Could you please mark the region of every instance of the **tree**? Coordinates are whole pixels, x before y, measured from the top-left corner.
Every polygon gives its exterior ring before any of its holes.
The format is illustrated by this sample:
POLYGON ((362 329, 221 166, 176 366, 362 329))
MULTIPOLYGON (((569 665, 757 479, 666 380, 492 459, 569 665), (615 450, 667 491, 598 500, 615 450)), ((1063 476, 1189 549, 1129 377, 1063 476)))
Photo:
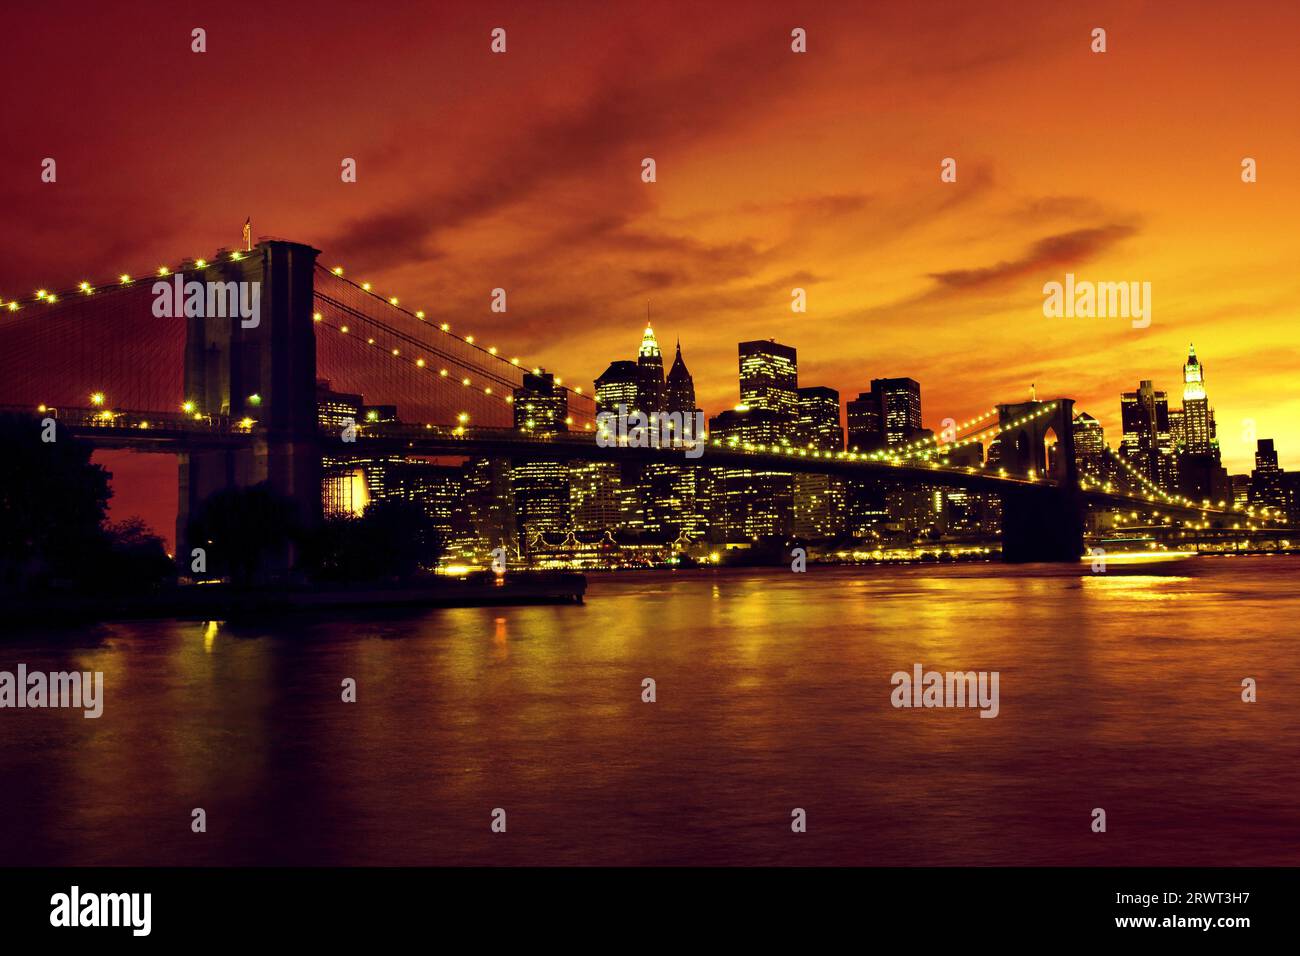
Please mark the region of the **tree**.
POLYGON ((96 574, 95 559, 103 540, 101 529, 111 494, 110 475, 102 466, 91 463, 92 445, 54 429, 52 441, 42 440, 47 433, 40 422, 22 415, 0 415, 0 524, 0 590, 28 590, 56 583, 86 583, 96 574))
POLYGON ((208 577, 228 576, 233 583, 246 586, 259 580, 266 559, 275 552, 285 548, 299 536, 301 530, 296 519, 296 508, 292 499, 275 493, 266 482, 254 486, 225 488, 208 497, 187 526, 187 539, 192 547, 205 549, 208 577))
POLYGON ((135 517, 106 526, 104 532, 107 559, 102 584, 116 593, 155 590, 174 579, 176 574, 174 562, 167 552, 163 539, 152 532, 142 519, 135 517))
POLYGON ((442 552, 442 544, 432 520, 419 504, 399 499, 388 499, 371 503, 360 517, 335 517, 326 520, 318 531, 310 537, 306 551, 306 563, 313 578, 325 581, 365 581, 411 577, 422 569, 435 567, 442 552))

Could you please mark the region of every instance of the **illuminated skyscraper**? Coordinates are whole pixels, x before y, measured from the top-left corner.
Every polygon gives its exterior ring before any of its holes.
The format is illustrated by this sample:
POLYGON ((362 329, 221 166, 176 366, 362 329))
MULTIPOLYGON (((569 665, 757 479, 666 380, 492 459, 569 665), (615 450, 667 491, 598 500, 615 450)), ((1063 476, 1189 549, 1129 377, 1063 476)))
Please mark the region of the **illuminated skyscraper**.
POLYGON ((826 451, 841 451, 844 446, 844 436, 840 421, 840 400, 838 391, 826 387, 816 386, 798 389, 799 412, 799 445, 826 451))
POLYGON ((859 393, 857 398, 846 403, 846 414, 848 430, 848 449, 862 452, 875 452, 883 449, 885 442, 883 422, 880 398, 875 392, 859 393))
POLYGON ((1278 456, 1272 439, 1258 439, 1255 457, 1255 468, 1252 472, 1250 490, 1250 503, 1258 507, 1268 507, 1286 510, 1287 502, 1282 469, 1279 467, 1278 456))
MULTIPOLYGON (((772 470, 768 464, 755 467, 731 467, 714 469, 711 501, 714 515, 713 532, 715 540, 730 542, 753 542, 770 536, 789 536, 793 530, 794 479, 791 473, 772 470)), ((790 431, 793 423, 787 415, 767 409, 743 406, 739 409, 726 411, 710 419, 709 434, 724 444, 769 446, 779 444, 790 431)))
POLYGON ((786 438, 794 440, 799 416, 797 354, 795 349, 769 340, 739 342, 740 404, 749 408, 766 410, 775 413, 787 421, 786 438))
POLYGON ((1096 480, 1104 480, 1108 475, 1108 457, 1105 450, 1104 432, 1101 423, 1088 413, 1080 413, 1074 423, 1073 431, 1074 439, 1074 454, 1081 474, 1096 480))
POLYGON ((536 373, 524 373, 522 385, 513 391, 513 414, 514 426, 517 430, 546 434, 567 430, 567 394, 564 389, 555 385, 554 374, 544 372, 536 373))
POLYGON ((891 378, 872 380, 872 392, 880 396, 883 427, 887 446, 893 448, 913 441, 922 430, 922 420, 920 386, 918 382, 909 378, 891 378))
POLYGON ((1121 394, 1121 419, 1123 431, 1120 451, 1137 472, 1162 489, 1171 490, 1174 484, 1175 474, 1172 439, 1170 428, 1167 392, 1154 389, 1151 380, 1142 380, 1137 391, 1121 394))
POLYGON ((1215 450, 1215 432, 1213 414, 1209 406, 1205 385, 1204 368, 1198 360, 1193 346, 1189 345, 1188 357, 1183 369, 1184 381, 1182 419, 1183 444, 1187 452, 1195 454, 1205 454, 1215 450))
POLYGON ((581 532, 599 532, 620 530, 623 526, 624 492, 618 463, 587 461, 570 463, 569 468, 570 507, 574 531, 581 532))
MULTIPOLYGON (((561 461, 513 461, 510 473, 515 515, 525 552, 530 554, 539 533, 565 531, 571 526, 570 497, 568 466, 561 461)), ((553 374, 542 372, 537 374, 525 373, 522 385, 513 392, 513 412, 515 428, 540 435, 567 431, 567 393, 555 385, 553 374)))
POLYGON ((638 410, 638 404, 641 394, 641 373, 636 361, 613 361, 595 382, 595 402, 597 412, 609 412, 617 414, 621 405, 625 406, 628 413, 638 410))
POLYGON ((639 375, 639 391, 637 410, 648 413, 664 410, 664 399, 665 383, 662 356, 651 326, 646 324, 637 360, 639 375))
POLYGON ((857 399, 848 403, 849 447, 864 452, 878 451, 884 448, 897 448, 914 440, 922 434, 922 423, 920 385, 916 380, 905 378, 872 379, 870 392, 860 394, 857 399))
POLYGON ((479 563, 486 565, 490 560, 490 551, 503 546, 513 556, 518 550, 513 495, 511 491, 511 464, 505 459, 470 459, 463 464, 463 485, 465 493, 465 508, 472 533, 472 539, 479 563))
POLYGON ((1178 492, 1195 500, 1226 500, 1231 493, 1230 479, 1222 466, 1213 412, 1209 406, 1205 385, 1204 366, 1199 362, 1193 346, 1189 345, 1188 357, 1183 367, 1183 407, 1181 412, 1170 411, 1171 440, 1175 448, 1178 492))

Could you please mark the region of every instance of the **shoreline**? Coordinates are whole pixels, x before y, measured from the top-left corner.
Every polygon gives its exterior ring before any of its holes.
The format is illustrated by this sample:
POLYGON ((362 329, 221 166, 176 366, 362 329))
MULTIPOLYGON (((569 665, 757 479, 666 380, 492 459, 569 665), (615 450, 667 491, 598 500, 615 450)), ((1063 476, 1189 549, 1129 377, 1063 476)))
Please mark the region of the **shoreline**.
POLYGON ((180 585, 161 594, 122 597, 86 596, 52 593, 6 599, 6 612, 0 630, 9 630, 17 626, 89 623, 160 619, 203 620, 234 620, 253 615, 276 615, 322 611, 515 605, 582 604, 586 588, 586 576, 576 572, 518 571, 499 577, 487 571, 456 577, 438 576, 416 582, 247 588, 236 588, 226 584, 180 585))

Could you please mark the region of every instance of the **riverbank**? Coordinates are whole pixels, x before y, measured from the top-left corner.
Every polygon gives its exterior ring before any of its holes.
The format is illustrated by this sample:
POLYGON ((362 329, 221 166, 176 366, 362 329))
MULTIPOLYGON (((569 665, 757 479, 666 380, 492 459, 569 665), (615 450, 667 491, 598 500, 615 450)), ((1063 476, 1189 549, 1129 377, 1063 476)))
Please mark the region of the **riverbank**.
POLYGON ((235 620, 248 617, 328 610, 402 608, 471 607, 508 605, 582 604, 587 582, 583 574, 557 571, 520 571, 498 576, 489 572, 474 572, 461 576, 434 575, 417 581, 355 585, 313 585, 255 588, 237 588, 224 583, 181 585, 153 595, 95 596, 55 593, 7 597, 1 626, 173 618, 183 620, 235 620))

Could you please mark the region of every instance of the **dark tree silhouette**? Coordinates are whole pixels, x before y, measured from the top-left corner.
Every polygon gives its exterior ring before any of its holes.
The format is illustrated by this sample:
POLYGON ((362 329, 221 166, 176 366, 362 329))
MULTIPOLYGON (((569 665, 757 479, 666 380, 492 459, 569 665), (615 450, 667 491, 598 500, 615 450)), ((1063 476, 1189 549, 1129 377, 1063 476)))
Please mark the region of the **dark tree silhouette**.
POLYGON ((418 504, 397 498, 372 503, 360 517, 337 517, 326 520, 318 531, 310 537, 305 560, 312 577, 325 581, 365 581, 410 577, 421 570, 435 567, 442 552, 442 545, 432 520, 418 504))
POLYGON ((155 590, 173 581, 176 575, 175 564, 168 554, 163 539, 152 532, 142 519, 135 517, 118 523, 107 525, 104 530, 107 555, 101 585, 115 592, 133 592, 155 590))
POLYGON ((58 584, 83 584, 92 580, 103 568, 96 566, 103 553, 101 528, 111 493, 109 485, 110 475, 103 467, 90 462, 93 447, 58 430, 48 431, 40 422, 23 416, 0 415, 0 590, 30 590, 58 584), (42 438, 52 434, 53 442, 42 438))
POLYGON ((188 524, 187 538, 192 547, 202 547, 206 553, 206 577, 228 577, 233 583, 243 586, 261 582, 266 559, 275 552, 286 547, 300 535, 293 500, 276 493, 265 482, 251 487, 226 488, 211 495, 188 524))

